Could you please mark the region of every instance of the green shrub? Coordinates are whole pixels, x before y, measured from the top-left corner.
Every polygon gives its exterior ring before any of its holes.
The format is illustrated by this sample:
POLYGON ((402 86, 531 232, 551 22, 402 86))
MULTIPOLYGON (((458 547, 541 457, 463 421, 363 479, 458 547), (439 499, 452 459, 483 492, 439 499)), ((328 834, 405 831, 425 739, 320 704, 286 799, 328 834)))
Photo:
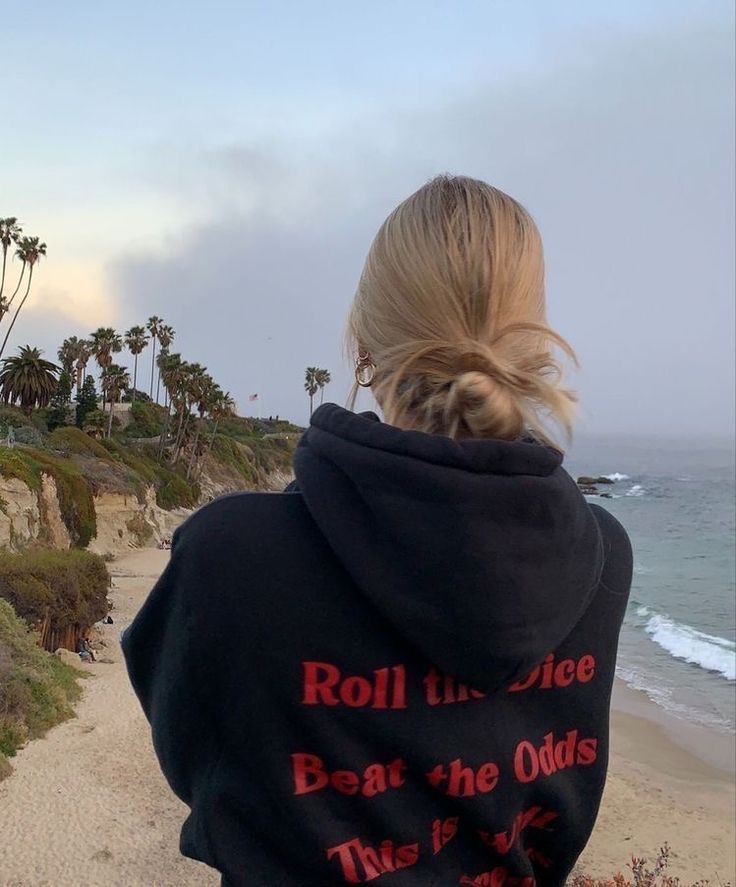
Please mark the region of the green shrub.
POLYGON ((48 443, 50 447, 63 453, 92 456, 103 459, 108 459, 108 452, 102 444, 80 429, 74 426, 66 426, 55 429, 49 436, 48 443))
POLYGON ((103 443, 105 448, 112 457, 129 468, 140 478, 155 487, 157 504, 162 508, 169 510, 176 507, 193 508, 198 504, 200 493, 199 485, 186 479, 186 469, 183 463, 173 466, 158 462, 156 447, 143 445, 134 447, 113 439, 106 439, 103 443))
POLYGON ((166 409, 152 402, 136 402, 130 406, 131 421, 125 430, 126 437, 135 438, 151 438, 160 435, 166 418, 166 409))
POLYGON ((29 550, 18 554, 0 551, 0 598, 9 602, 19 616, 37 628, 47 619, 50 631, 59 634, 87 629, 109 612, 107 594, 109 579, 104 561, 98 556, 86 551, 29 550))
POLYGON ((79 698, 81 691, 78 683, 81 673, 38 647, 35 637, 23 620, 18 617, 9 603, 0 599, 0 780, 11 771, 8 761, 27 740, 41 736, 51 727, 73 715, 72 704, 79 698))

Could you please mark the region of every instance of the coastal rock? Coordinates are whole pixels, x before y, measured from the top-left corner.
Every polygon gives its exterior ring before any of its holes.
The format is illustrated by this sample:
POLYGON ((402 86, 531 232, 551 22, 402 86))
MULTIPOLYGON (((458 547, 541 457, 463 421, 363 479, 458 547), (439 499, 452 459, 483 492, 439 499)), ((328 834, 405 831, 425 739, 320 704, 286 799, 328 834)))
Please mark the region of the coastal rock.
POLYGON ((19 478, 0 476, 0 547, 15 550, 19 550, 38 537, 40 526, 40 516, 38 495, 19 478))
POLYGON ((156 502, 156 492, 152 485, 145 489, 142 503, 135 495, 120 493, 102 493, 94 498, 97 529, 97 533, 88 546, 89 550, 103 556, 112 556, 130 548, 153 547, 163 539, 172 536, 175 529, 190 512, 185 509, 176 509, 169 511, 160 508, 156 502))
POLYGON ((59 504, 57 487, 54 478, 44 473, 41 479, 41 489, 38 496, 39 511, 41 516, 40 536, 44 542, 56 549, 68 549, 72 546, 70 536, 62 517, 59 504))
POLYGON ((580 486, 593 486, 597 484, 614 484, 613 480, 605 476, 579 476, 576 483, 580 486))
POLYGON ((56 656, 65 664, 79 669, 81 662, 79 655, 65 648, 58 648, 54 654, 56 656))

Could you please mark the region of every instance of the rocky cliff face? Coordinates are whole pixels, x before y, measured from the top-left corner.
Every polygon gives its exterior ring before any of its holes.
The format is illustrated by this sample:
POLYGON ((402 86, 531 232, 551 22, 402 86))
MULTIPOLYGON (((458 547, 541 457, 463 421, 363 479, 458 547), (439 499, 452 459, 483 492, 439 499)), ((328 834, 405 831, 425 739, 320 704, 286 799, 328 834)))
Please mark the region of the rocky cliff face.
MULTIPOLYGON (((103 493, 94 497, 97 531, 88 547, 90 551, 103 555, 112 556, 129 548, 154 547, 164 539, 171 537, 176 527, 191 513, 185 509, 164 510, 157 505, 155 488, 150 486, 145 489, 143 501, 134 495, 121 493, 103 493)), ((40 491, 34 491, 18 478, 0 476, 0 548, 18 551, 35 542, 55 548, 66 549, 70 547, 70 535, 63 521, 55 480, 44 473, 40 491)), ((202 478, 202 502, 220 495, 242 489, 242 478, 220 476, 216 478, 202 478)), ((267 479, 266 489, 282 490, 292 477, 282 472, 274 472, 267 479)))
MULTIPOLYGON (((104 493, 94 498, 97 527, 97 534, 88 547, 91 551, 103 555, 111 555, 131 547, 155 546, 163 539, 171 536, 175 528, 190 513, 184 509, 165 511, 157 506, 154 487, 145 489, 145 498, 142 503, 133 495, 104 493)), ((40 492, 33 491, 20 479, 0 477, 0 547, 17 551, 36 541, 53 548, 66 549, 70 547, 70 536, 62 518, 55 481, 50 475, 43 475, 40 492)))

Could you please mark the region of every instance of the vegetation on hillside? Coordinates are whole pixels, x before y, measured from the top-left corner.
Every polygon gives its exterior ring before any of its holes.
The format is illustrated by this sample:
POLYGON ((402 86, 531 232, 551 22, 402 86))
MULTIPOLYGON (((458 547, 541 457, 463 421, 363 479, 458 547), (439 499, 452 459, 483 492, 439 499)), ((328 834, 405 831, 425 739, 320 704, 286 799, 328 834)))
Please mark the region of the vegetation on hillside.
MULTIPOLYGON (((610 878, 595 878, 582 874, 576 874, 567 882, 569 887, 707 887, 711 882, 707 879, 702 879, 691 885, 687 885, 678 878, 669 874, 668 870, 671 852, 670 846, 666 842, 660 850, 654 863, 650 865, 646 858, 633 857, 627 867, 630 871, 630 875, 624 875, 620 872, 610 878)), ((730 883, 718 880, 719 887, 730 887, 730 883)))
MULTIPOLYGON (((57 348, 58 365, 45 358, 39 349, 26 344, 0 362, 0 477, 18 479, 37 495, 41 526, 18 554, 0 548, 0 778, 9 772, 8 760, 27 739, 42 735, 50 727, 73 714, 71 706, 79 695, 78 672, 47 652, 62 647, 75 651, 78 639, 108 613, 108 574, 103 559, 84 550, 97 533, 95 495, 118 492, 148 503, 151 487, 161 509, 194 508, 202 498, 202 482, 211 483, 210 490, 264 487, 274 472, 288 472, 299 429, 287 423, 237 418, 234 400, 202 365, 170 352, 176 331, 156 315, 124 332, 102 326, 87 335, 70 335, 57 348), (50 521, 46 521, 48 477, 54 480, 61 516, 73 548, 67 551, 51 550, 50 521), (143 352, 150 345, 150 378, 139 383, 148 363, 143 352), (131 354, 131 367, 123 365, 124 348, 131 354)), ((0 359, 29 293, 36 266, 47 251, 38 237, 25 237, 16 217, 0 218, 0 359)), ((126 522, 130 534, 144 545, 154 532, 141 510, 126 522)), ((16 525, 10 520, 10 547, 17 547, 16 525)), ((327 371, 320 371, 318 389, 330 380, 327 371)), ((0 512, 11 513, 1 495, 0 512)))
POLYGON ((37 637, 23 620, 16 615, 10 603, 0 599, 0 779, 8 775, 11 769, 8 759, 29 739, 39 737, 56 724, 73 716, 72 704, 79 698, 81 691, 77 681, 81 674, 77 670, 61 662, 57 657, 50 655, 38 646, 37 637))
POLYGON ((12 605, 16 613, 34 628, 45 635, 49 647, 72 644, 96 622, 105 617, 109 611, 108 598, 109 577, 103 558, 89 552, 76 550, 63 551, 36 549, 14 554, 0 549, 0 598, 12 605))

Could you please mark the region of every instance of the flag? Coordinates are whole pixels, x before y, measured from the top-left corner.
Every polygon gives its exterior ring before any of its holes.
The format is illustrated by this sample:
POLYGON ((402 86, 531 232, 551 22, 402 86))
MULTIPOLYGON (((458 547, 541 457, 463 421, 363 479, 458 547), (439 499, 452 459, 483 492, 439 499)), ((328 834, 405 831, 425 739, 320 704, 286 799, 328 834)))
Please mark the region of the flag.
POLYGON ((249 401, 253 402, 258 400, 258 393, 249 395, 249 401))

